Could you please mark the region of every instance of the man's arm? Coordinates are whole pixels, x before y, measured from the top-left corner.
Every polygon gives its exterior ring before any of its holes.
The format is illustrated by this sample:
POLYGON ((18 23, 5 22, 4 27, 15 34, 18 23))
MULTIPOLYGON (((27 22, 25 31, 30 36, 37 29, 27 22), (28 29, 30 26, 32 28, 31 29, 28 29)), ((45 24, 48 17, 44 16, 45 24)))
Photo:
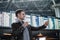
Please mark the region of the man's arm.
POLYGON ((20 28, 20 25, 16 23, 13 23, 12 26, 12 30, 13 34, 18 35, 22 33, 24 29, 24 27, 22 25, 20 28))
POLYGON ((38 30, 46 28, 46 27, 47 26, 43 25, 38 27, 31 26, 31 30, 38 30))
POLYGON ((31 26, 31 30, 38 30, 46 28, 49 23, 49 21, 46 21, 45 24, 39 27, 35 27, 31 26))

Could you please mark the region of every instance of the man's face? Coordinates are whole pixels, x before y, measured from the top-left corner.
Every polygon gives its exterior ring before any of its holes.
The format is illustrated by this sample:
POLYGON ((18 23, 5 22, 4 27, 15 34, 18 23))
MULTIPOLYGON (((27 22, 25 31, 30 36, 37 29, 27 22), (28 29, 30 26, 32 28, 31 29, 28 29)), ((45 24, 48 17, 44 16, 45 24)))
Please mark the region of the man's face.
POLYGON ((25 12, 23 10, 19 15, 18 13, 18 18, 22 20, 24 20, 25 16, 25 12))

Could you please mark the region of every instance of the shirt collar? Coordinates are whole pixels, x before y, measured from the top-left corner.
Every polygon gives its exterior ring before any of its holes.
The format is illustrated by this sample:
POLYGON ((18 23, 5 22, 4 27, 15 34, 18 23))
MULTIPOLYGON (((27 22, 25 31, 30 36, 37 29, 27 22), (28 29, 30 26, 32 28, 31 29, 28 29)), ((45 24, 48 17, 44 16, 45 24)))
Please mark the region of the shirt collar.
POLYGON ((17 18, 16 22, 22 22, 24 20, 22 20, 18 18, 17 18))

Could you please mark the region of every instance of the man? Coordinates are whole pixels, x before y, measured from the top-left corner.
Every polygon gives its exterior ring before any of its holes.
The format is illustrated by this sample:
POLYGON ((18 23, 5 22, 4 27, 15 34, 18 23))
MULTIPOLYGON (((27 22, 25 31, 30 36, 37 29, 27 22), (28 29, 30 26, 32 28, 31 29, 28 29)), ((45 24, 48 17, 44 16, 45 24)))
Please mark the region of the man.
POLYGON ((23 21, 25 17, 25 11, 23 10, 17 10, 16 13, 15 13, 18 21, 12 24, 12 27, 13 33, 16 37, 17 35, 17 40, 31 40, 32 39, 31 36, 32 38, 31 34, 31 30, 38 30, 46 28, 47 24, 48 26, 48 22, 49 21, 45 22, 45 24, 39 27, 34 27, 28 24, 28 22, 23 22, 23 21))

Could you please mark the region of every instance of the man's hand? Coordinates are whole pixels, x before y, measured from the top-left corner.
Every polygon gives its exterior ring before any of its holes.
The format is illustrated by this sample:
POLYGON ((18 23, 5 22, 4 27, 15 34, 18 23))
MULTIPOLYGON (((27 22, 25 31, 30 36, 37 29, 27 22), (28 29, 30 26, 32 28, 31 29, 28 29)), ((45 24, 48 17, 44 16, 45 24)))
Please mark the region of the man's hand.
POLYGON ((23 26, 26 27, 29 25, 28 22, 24 22, 23 26))
POLYGON ((48 26, 49 22, 50 21, 46 21, 44 25, 47 26, 48 26))

